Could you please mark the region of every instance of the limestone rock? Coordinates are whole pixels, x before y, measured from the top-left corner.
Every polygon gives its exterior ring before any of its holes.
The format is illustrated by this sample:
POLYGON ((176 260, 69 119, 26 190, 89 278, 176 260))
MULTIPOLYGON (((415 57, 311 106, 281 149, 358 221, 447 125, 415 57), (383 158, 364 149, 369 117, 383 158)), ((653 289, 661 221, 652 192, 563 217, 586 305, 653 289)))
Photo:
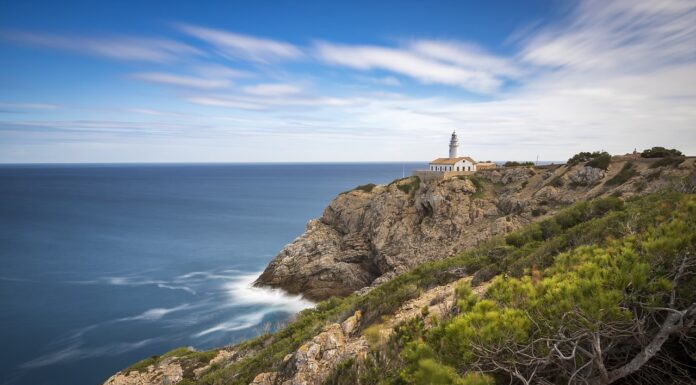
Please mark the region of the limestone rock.
POLYGON ((107 380, 103 385, 141 385, 164 384, 175 384, 183 379, 183 369, 178 363, 176 357, 170 357, 155 365, 151 365, 144 371, 132 371, 125 373, 120 372, 114 375, 107 380))
POLYGON ((265 372, 257 375, 250 384, 251 385, 274 385, 277 377, 277 372, 265 372))
POLYGON ((573 171, 568 174, 568 178, 574 183, 578 185, 585 186, 590 186, 594 185, 604 178, 606 174, 604 170, 588 166, 585 166, 575 171, 573 171))
MULTIPOLYGON (((620 186, 606 186, 600 181, 621 169, 623 162, 609 164, 610 175, 600 169, 578 165, 570 167, 558 166, 551 169, 535 169, 531 167, 515 167, 483 171, 476 174, 484 183, 483 190, 468 178, 453 178, 442 180, 422 181, 416 191, 405 192, 400 189, 407 181, 396 181, 388 185, 377 186, 370 192, 356 190, 339 195, 329 204, 320 218, 309 222, 306 232, 284 248, 271 262, 257 281, 256 285, 280 287, 292 293, 300 293, 313 300, 320 300, 335 296, 343 296, 384 281, 425 261, 446 258, 459 251, 475 246, 493 236, 507 233, 531 221, 542 219, 538 208, 542 205, 544 214, 551 215, 563 206, 549 203, 567 204, 621 192, 625 197, 657 191, 669 185, 671 179, 684 178, 694 169, 694 161, 688 159, 681 165, 687 169, 675 168, 651 174, 651 178, 644 177, 620 186), (562 176, 572 182, 557 186, 549 185, 549 179, 562 176), (573 188, 573 184, 589 186, 582 189, 573 188)), ((638 172, 648 175, 651 162, 638 159, 632 160, 638 172)))
POLYGON ((299 347, 291 359, 292 364, 291 369, 284 377, 283 385, 305 385, 322 383, 338 364, 348 358, 363 357, 369 349, 368 345, 364 338, 351 338, 344 330, 352 332, 360 318, 360 311, 356 313, 341 324, 334 323, 330 325, 323 331, 308 342, 299 347))

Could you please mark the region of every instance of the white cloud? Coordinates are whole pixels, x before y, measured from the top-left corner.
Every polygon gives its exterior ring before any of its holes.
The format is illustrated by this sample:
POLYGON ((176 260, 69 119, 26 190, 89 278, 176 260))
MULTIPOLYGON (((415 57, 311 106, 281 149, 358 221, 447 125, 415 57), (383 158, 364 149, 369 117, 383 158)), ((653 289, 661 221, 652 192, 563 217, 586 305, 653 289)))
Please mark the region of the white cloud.
POLYGON ((185 57, 203 54, 200 50, 182 43, 167 39, 132 37, 92 37, 66 36, 32 33, 14 31, 2 33, 1 38, 19 43, 40 46, 55 49, 75 51, 120 60, 144 61, 153 62, 165 62, 178 61, 185 57))
POLYGON ((215 47, 223 54, 234 58, 266 63, 280 59, 297 59, 303 56, 301 50, 291 44, 283 42, 246 35, 215 29, 185 24, 179 24, 178 28, 185 33, 207 42, 215 47))
POLYGON ((166 73, 153 72, 151 73, 140 73, 131 75, 132 78, 154 83, 158 83, 176 86, 204 89, 222 88, 230 86, 231 82, 227 79, 223 78, 209 78, 179 75, 166 73))
POLYGON ((534 64, 558 67, 565 67, 580 70, 642 71, 696 60, 696 2, 689 0, 648 1, 644 0, 617 0, 609 2, 598 0, 587 0, 579 3, 575 9, 568 24, 547 29, 529 38, 521 56, 524 60, 534 64))
POLYGON ((243 89, 245 93, 258 96, 286 96, 299 94, 303 90, 299 87, 294 85, 288 84, 257 84, 259 85, 249 86, 243 89))
POLYGON ((426 84, 434 83, 460 87, 472 91, 482 93, 489 93, 497 91, 504 82, 504 76, 512 72, 511 68, 504 66, 504 61, 479 52, 469 56, 473 51, 451 43, 442 43, 430 41, 417 42, 406 48, 396 48, 366 45, 343 45, 325 42, 320 42, 315 45, 316 56, 321 60, 327 63, 349 67, 361 70, 372 70, 376 69, 385 70, 414 78, 426 84), (497 72, 489 66, 493 63, 501 68, 506 68, 505 72, 497 72), (480 58, 486 58, 487 62, 479 63, 480 58))

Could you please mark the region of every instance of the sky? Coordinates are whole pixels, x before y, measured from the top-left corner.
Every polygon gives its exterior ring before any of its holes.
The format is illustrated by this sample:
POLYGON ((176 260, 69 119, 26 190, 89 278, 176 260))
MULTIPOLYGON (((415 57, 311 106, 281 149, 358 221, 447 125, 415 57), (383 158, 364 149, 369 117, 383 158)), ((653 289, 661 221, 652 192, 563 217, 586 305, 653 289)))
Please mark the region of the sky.
POLYGON ((606 150, 616 155, 660 145, 696 155, 696 0, 632 0, 350 1, 70 1, 0 0, 0 163, 229 162, 325 162, 422 161, 447 156, 449 137, 455 129, 460 139, 459 153, 481 160, 564 160, 580 151, 606 150))

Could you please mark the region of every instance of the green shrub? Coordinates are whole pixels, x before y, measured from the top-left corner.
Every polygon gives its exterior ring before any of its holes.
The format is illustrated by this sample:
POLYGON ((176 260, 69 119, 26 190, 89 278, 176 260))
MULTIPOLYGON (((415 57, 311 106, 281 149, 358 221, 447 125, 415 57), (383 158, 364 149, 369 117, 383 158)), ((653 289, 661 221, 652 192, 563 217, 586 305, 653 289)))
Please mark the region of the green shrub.
POLYGON ((628 162, 622 168, 615 176, 605 182, 605 185, 610 186, 616 186, 621 185, 633 177, 639 174, 632 163, 628 162))
POLYGON ((366 192, 371 192, 376 186, 375 184, 371 183, 363 185, 361 185, 356 187, 355 190, 358 190, 366 192))
POLYGON ((567 165, 570 166, 584 162, 588 162, 596 158, 605 157, 609 157, 610 159, 610 155, 606 152, 602 151, 596 151, 594 152, 581 152, 575 155, 568 160, 567 165))
POLYGON ((421 181, 418 176, 413 176, 408 178, 401 180, 397 182, 397 188, 401 191, 405 193, 410 195, 411 197, 415 196, 416 191, 419 189, 421 181))
POLYGON ((663 147, 653 147, 650 149, 646 149, 641 153, 641 157, 646 158, 652 158, 673 157, 679 157, 683 156, 682 152, 678 150, 674 149, 667 149, 663 147))
POLYGON ((611 155, 605 152, 603 152, 596 156, 594 156, 592 160, 588 161, 585 165, 591 167, 602 169, 606 171, 611 161, 611 155))
POLYGON ((510 167, 529 166, 534 166, 535 164, 534 162, 528 161, 521 162, 515 161, 508 161, 503 164, 503 167, 510 167))
POLYGON ((507 244, 518 248, 523 246, 527 241, 523 235, 518 232, 515 232, 508 234, 505 238, 506 245, 507 244))

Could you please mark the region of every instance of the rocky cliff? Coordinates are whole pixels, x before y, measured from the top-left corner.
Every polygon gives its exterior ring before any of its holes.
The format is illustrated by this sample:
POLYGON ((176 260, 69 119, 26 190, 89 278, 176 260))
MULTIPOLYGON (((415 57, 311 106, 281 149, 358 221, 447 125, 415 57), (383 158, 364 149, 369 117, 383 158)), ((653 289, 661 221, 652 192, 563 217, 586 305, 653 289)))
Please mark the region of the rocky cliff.
POLYGON ((661 190, 683 177, 694 174, 694 158, 688 158, 679 164, 659 164, 657 159, 645 159, 633 156, 615 156, 606 170, 578 164, 571 166, 517 167, 479 172, 475 175, 422 183, 417 177, 397 180, 387 185, 365 185, 337 196, 324 211, 322 217, 310 221, 304 233, 281 251, 271 262, 257 281, 256 285, 280 287, 292 293, 301 293, 312 300, 321 300, 336 295, 341 296, 371 285, 376 285, 399 273, 425 261, 444 258, 498 235, 504 234, 555 212, 571 203, 608 195, 632 196, 661 190))

